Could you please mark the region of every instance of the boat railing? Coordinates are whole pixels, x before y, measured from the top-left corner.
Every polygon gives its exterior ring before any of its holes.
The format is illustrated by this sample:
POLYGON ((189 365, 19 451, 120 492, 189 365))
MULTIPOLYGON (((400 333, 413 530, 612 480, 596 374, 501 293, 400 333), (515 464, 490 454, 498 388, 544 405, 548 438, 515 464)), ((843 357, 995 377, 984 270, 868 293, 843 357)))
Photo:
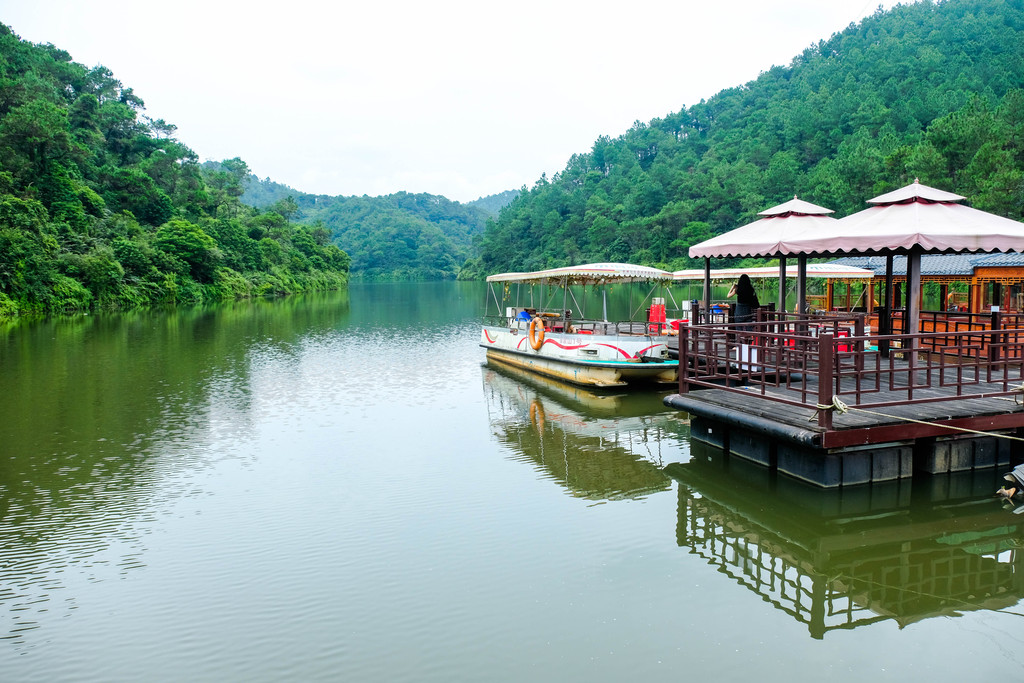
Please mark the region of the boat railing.
MULTIPOLYGON (((667 335, 672 328, 666 323, 655 323, 639 321, 611 321, 588 319, 542 312, 539 317, 543 318, 546 331, 573 333, 586 335, 658 337, 667 335)), ((483 324, 499 327, 506 327, 519 331, 527 331, 532 320, 505 316, 486 316, 483 324)))
POLYGON ((996 396, 1020 398, 1024 390, 1024 327, 985 329, 958 328, 907 335, 880 335, 866 331, 863 315, 844 314, 820 316, 767 315, 762 311, 754 322, 679 327, 679 392, 702 388, 716 388, 748 394, 755 393, 773 401, 817 411, 819 426, 831 429, 832 411, 818 406, 834 406, 836 398, 851 407, 872 408, 996 396))

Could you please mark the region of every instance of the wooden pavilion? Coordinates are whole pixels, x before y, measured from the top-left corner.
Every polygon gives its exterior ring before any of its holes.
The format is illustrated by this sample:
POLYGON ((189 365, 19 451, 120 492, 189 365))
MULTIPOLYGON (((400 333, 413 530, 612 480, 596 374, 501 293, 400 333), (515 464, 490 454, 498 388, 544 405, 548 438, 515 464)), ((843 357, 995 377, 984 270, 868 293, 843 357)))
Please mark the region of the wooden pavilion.
POLYGON ((973 209, 960 203, 963 197, 915 183, 869 201, 871 208, 839 220, 829 219, 826 209, 795 200, 766 211, 762 220, 691 247, 690 257, 703 257, 708 284, 711 258, 745 256, 778 258, 782 292, 787 258, 797 259, 798 311, 760 312, 755 325, 700 324, 679 329, 679 392, 664 401, 691 414, 693 436, 756 462, 822 486, 839 486, 909 477, 916 471, 935 473, 1001 466, 1024 459, 1024 411, 1019 403, 1024 391, 1024 316, 1003 310, 972 314, 921 314, 922 257, 929 254, 1024 252, 1024 224, 973 209), (885 287, 877 326, 869 324, 866 313, 822 311, 810 316, 805 305, 807 259, 839 255, 885 258, 885 287), (894 310, 894 260, 905 256, 907 296, 903 312, 894 310))

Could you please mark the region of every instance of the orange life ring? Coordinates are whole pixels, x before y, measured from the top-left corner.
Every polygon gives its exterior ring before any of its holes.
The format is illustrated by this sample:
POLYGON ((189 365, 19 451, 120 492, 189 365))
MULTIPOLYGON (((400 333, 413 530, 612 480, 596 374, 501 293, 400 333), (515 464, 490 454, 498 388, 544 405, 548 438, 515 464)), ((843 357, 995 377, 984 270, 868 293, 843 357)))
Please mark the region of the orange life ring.
POLYGON ((545 335, 546 329, 544 321, 541 317, 534 317, 531 321, 529 328, 529 341, 530 345, 534 350, 538 350, 542 347, 545 335), (537 331, 538 322, 540 329, 539 334, 537 331))

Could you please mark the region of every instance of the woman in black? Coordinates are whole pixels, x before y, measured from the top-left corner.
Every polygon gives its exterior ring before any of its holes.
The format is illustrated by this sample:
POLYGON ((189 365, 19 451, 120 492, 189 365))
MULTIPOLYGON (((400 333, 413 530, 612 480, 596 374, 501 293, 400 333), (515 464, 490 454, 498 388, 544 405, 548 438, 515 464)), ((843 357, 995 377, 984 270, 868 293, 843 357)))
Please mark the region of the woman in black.
MULTIPOLYGON (((740 323, 749 322, 754 319, 755 311, 760 306, 757 295, 747 274, 742 274, 738 280, 731 288, 728 294, 728 297, 736 296, 735 322, 740 323)), ((748 327, 739 329, 751 329, 748 327)))

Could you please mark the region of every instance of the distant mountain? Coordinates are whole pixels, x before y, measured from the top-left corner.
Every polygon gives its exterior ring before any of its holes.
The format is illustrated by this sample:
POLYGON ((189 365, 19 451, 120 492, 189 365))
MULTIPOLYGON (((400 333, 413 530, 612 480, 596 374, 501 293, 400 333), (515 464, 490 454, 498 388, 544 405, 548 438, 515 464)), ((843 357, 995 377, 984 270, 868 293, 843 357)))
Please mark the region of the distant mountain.
POLYGON ((509 204, 484 232, 480 257, 470 262, 459 277, 478 278, 494 272, 532 270, 580 262, 623 261, 677 268, 688 266, 687 249, 694 243, 757 219, 757 212, 797 196, 846 215, 864 208, 866 199, 914 181, 963 194, 975 207, 1019 220, 1024 218, 1024 51, 1024 3, 1020 0, 950 0, 902 5, 877 13, 806 49, 787 66, 774 66, 752 82, 728 89, 676 113, 634 126, 617 138, 600 137, 587 152, 574 155, 563 170, 550 179, 543 177, 509 204))
POLYGON ((519 196, 519 190, 509 190, 504 192, 484 197, 478 199, 467 203, 468 206, 474 206, 483 210, 493 217, 497 217, 501 210, 519 196))
POLYGON ((281 203, 294 202, 291 218, 301 223, 321 226, 330 232, 333 242, 351 255, 351 277, 366 279, 453 279, 466 260, 475 255, 474 241, 484 230, 485 222, 518 193, 512 191, 462 204, 436 195, 401 192, 381 197, 332 196, 307 194, 271 180, 250 175, 244 186, 243 202, 258 208, 275 208, 288 214, 288 209, 281 203))

